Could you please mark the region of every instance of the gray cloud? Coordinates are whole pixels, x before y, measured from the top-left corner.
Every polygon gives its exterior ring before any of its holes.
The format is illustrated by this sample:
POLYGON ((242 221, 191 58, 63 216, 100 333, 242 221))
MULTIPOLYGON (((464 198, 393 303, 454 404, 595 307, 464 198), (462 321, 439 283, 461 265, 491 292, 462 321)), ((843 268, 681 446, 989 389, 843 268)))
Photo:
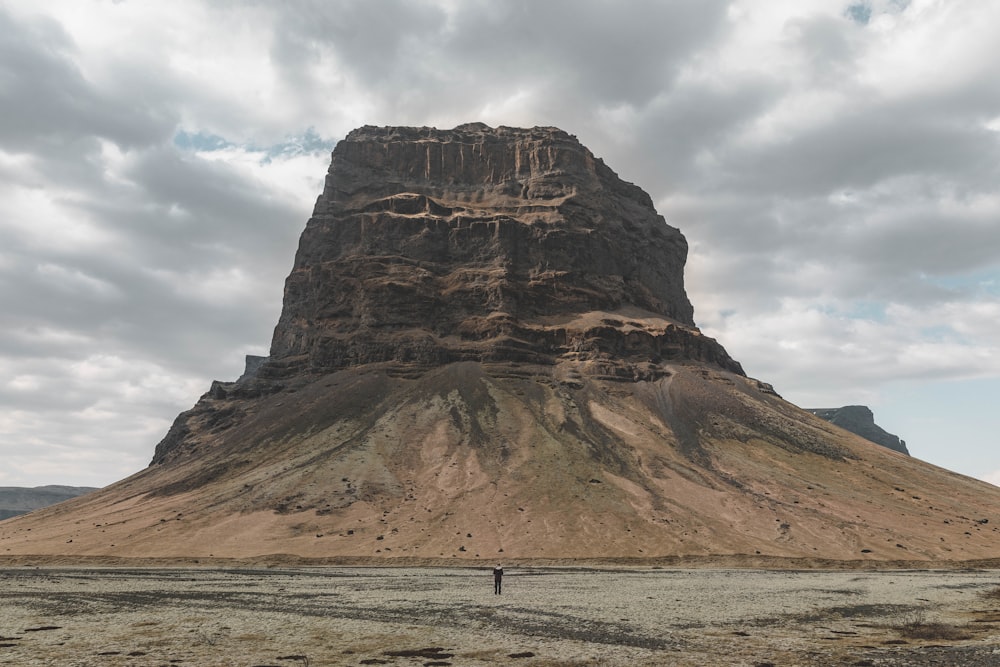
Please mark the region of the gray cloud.
MULTIPOLYGON (((0 105, 4 110, 4 119, 0 127, 0 142, 6 150, 25 151, 55 159, 66 153, 67 146, 93 146, 94 137, 108 138, 123 147, 141 146, 162 139, 176 121, 160 107, 143 104, 140 97, 128 96, 130 86, 105 92, 86 80, 75 61, 78 54, 76 45, 60 24, 47 17, 18 21, 0 6, 0 105)), ((137 84, 149 80, 137 76, 124 84, 137 84)))
POLYGON ((716 1, 699 3, 677 2, 644 2, 632 4, 627 11, 611 3, 581 3, 568 1, 539 3, 525 1, 486 5, 462 4, 453 18, 454 24, 447 47, 481 66, 488 73, 505 74, 519 82, 524 80, 563 81, 586 96, 594 104, 643 106, 673 83, 681 65, 695 52, 705 47, 718 32, 725 13, 725 3, 716 1))

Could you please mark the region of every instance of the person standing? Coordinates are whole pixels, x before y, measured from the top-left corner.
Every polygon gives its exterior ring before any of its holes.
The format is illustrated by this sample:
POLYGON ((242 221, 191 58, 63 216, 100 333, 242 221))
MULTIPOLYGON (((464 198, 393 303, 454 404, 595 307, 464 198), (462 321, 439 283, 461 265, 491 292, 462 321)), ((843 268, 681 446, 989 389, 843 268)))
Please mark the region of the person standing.
POLYGON ((498 563, 493 571, 494 581, 494 591, 495 595, 501 594, 502 586, 503 570, 502 565, 498 563))

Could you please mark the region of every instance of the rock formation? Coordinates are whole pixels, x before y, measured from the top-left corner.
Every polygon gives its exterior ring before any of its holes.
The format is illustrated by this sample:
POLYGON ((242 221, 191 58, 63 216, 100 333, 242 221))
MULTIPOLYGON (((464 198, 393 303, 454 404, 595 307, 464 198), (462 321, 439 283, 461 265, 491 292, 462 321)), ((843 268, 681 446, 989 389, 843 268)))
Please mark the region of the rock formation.
POLYGON ((904 454, 909 455, 905 442, 897 436, 887 432, 875 423, 872 411, 866 406, 857 405, 837 408, 807 409, 808 411, 832 423, 875 443, 904 454))
POLYGON ((236 382, 215 382, 194 407, 178 416, 145 470, 90 496, 0 525, 0 553, 208 557, 286 554, 316 558, 642 558, 722 554, 836 559, 969 559, 996 555, 998 522, 981 522, 1000 502, 1000 489, 877 447, 782 400, 768 384, 749 378, 720 345, 697 330, 682 278, 687 242, 658 215, 644 191, 622 180, 570 135, 553 128, 519 129, 472 124, 445 131, 428 128, 361 127, 336 146, 324 190, 302 235, 267 359, 249 358, 246 372, 236 382))

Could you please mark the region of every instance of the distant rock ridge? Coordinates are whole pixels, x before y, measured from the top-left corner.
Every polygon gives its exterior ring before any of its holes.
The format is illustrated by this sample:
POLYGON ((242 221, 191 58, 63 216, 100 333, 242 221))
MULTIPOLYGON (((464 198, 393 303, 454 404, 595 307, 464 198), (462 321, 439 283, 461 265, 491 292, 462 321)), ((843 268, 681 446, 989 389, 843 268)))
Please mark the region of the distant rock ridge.
POLYGON ((895 435, 887 432, 875 423, 873 413, 867 406, 859 405, 853 405, 836 408, 806 409, 810 412, 838 426, 878 444, 898 452, 909 455, 905 442, 895 435))
POLYGON ((92 487, 79 487, 56 485, 48 485, 37 487, 0 487, 0 520, 6 519, 20 515, 98 490, 92 487))

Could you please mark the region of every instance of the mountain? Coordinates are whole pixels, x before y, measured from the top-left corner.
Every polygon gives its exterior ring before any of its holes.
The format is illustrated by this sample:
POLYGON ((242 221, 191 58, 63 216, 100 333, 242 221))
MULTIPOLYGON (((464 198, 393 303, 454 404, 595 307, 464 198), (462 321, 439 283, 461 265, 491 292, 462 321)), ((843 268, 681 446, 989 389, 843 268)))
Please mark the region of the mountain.
POLYGON ((30 488, 26 487, 0 487, 0 520, 2 520, 27 513, 37 509, 58 503, 96 490, 96 488, 51 485, 30 488))
POLYGON ((832 423, 875 443, 904 454, 909 455, 905 442, 897 436, 887 432, 875 423, 872 411, 866 406, 845 406, 838 408, 807 409, 808 411, 832 423))
POLYGON ((215 382, 193 408, 179 415, 153 454, 151 466, 94 494, 0 524, 0 554, 227 557, 285 554, 314 558, 641 558, 727 554, 838 559, 909 560, 977 559, 997 556, 1000 489, 879 447, 781 399, 768 384, 748 377, 718 342, 699 332, 683 285, 686 239, 656 212, 648 195, 619 176, 569 134, 554 128, 521 129, 470 124, 453 129, 362 127, 337 144, 322 194, 302 234, 267 359, 253 358, 237 382, 215 382))

